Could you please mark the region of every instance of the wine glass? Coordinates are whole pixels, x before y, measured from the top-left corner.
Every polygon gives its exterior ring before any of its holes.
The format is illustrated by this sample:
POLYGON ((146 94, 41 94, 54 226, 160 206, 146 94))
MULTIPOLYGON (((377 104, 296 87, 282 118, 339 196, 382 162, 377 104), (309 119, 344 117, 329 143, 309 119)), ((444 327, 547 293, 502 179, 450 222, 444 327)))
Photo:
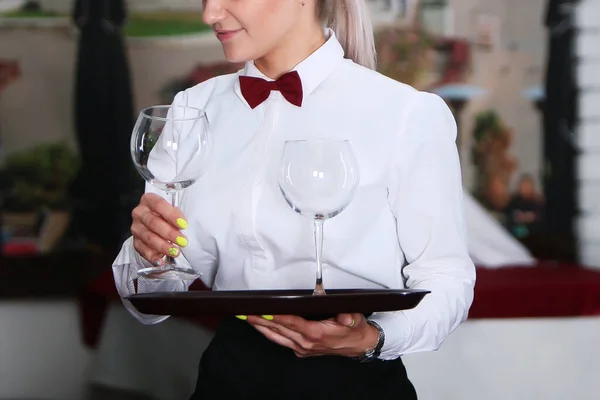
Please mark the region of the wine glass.
POLYGON ((353 199, 359 183, 359 169, 348 140, 298 140, 286 142, 283 150, 279 178, 279 186, 286 201, 294 211, 313 220, 317 268, 314 295, 325 295, 322 274, 323 225, 325 220, 334 217, 344 210, 353 199))
MULTIPOLYGON (((203 175, 208 165, 211 152, 208 121, 206 114, 203 110, 189 106, 159 105, 146 108, 141 111, 134 127, 131 142, 131 153, 134 164, 141 176, 149 183, 168 194, 173 206, 177 205, 177 195, 179 191, 192 185, 203 175)), ((148 278, 157 279, 194 280, 199 276, 192 268, 176 264, 175 258, 167 255, 163 266, 139 269, 138 275, 148 278)))

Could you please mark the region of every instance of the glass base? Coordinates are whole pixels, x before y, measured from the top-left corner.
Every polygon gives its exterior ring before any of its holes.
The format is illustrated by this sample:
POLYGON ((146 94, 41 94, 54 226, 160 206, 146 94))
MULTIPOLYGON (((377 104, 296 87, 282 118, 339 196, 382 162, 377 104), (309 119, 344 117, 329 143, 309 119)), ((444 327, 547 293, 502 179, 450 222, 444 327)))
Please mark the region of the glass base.
POLYGON ((318 279, 313 292, 313 295, 326 295, 326 293, 324 287, 322 283, 322 279, 320 280, 318 279))
POLYGON ((156 267, 145 268, 138 270, 138 276, 143 277, 146 279, 167 280, 195 280, 201 277, 196 271, 191 268, 184 267, 177 265, 173 265, 167 264, 167 265, 156 267))

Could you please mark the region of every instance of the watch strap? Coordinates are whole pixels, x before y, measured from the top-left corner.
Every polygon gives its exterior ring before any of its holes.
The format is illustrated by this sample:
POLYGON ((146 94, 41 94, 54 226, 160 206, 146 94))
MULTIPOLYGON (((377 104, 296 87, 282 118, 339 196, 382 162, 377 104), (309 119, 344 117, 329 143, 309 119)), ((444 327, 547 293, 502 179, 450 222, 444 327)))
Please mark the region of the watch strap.
POLYGON ((381 326, 376 322, 371 320, 367 320, 368 324, 375 327, 378 331, 378 341, 375 347, 371 349, 366 350, 365 355, 361 358, 361 362, 368 362, 379 358, 380 354, 385 342, 385 333, 381 326))

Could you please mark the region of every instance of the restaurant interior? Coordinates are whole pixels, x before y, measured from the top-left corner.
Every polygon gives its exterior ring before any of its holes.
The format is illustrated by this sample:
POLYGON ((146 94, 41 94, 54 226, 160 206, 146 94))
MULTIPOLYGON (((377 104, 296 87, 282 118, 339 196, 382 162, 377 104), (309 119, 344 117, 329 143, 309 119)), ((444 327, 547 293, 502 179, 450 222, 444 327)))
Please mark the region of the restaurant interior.
MULTIPOLYGON (((144 192, 144 182, 135 169, 128 149, 134 123, 141 108, 170 103, 176 93, 218 75, 236 72, 241 65, 227 63, 210 27, 202 24, 200 0, 0 0, 0 400, 187 400, 194 389, 198 362, 222 316, 173 317, 154 325, 141 325, 124 307, 115 288, 112 265, 123 241, 130 237, 131 212, 144 192)), ((405 355, 407 371, 422 400, 543 400, 597 400, 600 395, 600 190, 600 142, 596 137, 600 112, 600 18, 600 0, 367 0, 373 16, 381 74, 441 96, 453 112, 459 131, 457 141, 463 174, 465 214, 470 255, 477 267, 475 296, 468 318, 436 352, 405 355)), ((199 279, 189 290, 210 291, 199 279)))

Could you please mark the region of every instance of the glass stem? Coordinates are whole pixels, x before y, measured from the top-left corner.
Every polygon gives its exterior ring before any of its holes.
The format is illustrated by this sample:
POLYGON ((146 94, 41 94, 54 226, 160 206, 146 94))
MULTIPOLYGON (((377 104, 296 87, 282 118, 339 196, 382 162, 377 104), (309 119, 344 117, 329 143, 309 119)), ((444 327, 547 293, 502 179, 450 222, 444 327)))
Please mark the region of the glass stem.
POLYGON ((324 219, 320 218, 316 218, 314 221, 315 243, 316 255, 317 266, 316 277, 316 281, 315 288, 313 294, 316 295, 322 295, 326 294, 324 288, 323 284, 322 269, 322 258, 323 236, 323 231, 324 219))
MULTIPOLYGON (((176 207, 177 201, 177 191, 172 189, 167 191, 167 195, 170 196, 171 204, 174 207, 176 207)), ((175 263, 175 258, 167 254, 166 256, 166 260, 165 264, 168 265, 174 265, 175 263)))

